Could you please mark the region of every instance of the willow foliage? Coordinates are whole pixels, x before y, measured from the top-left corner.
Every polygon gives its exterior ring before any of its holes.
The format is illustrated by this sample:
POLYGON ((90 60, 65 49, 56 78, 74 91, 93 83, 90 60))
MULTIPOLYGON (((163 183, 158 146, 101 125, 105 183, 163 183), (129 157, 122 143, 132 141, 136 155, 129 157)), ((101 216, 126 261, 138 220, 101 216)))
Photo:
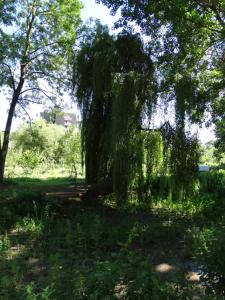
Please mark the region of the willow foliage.
POLYGON ((128 195, 128 191, 133 179, 139 173, 141 178, 143 160, 142 147, 138 147, 140 144, 140 138, 137 132, 141 129, 143 109, 145 105, 156 101, 156 84, 154 76, 154 67, 149 55, 146 51, 139 35, 124 31, 116 37, 109 36, 107 29, 98 25, 95 36, 91 39, 87 40, 79 52, 77 58, 77 74, 76 78, 77 90, 77 95, 83 116, 83 127, 82 131, 85 160, 86 176, 88 184, 107 180, 112 184, 119 203, 126 202, 128 195))
POLYGON ((109 132, 110 114, 112 103, 113 59, 112 54, 114 51, 114 40, 109 34, 107 28, 100 26, 96 30, 96 35, 92 36, 92 31, 89 35, 86 41, 82 46, 78 54, 77 58, 75 78, 75 83, 77 87, 77 96, 82 113, 83 122, 82 129, 82 139, 86 173, 86 178, 88 183, 95 183, 107 176, 110 171, 108 169, 109 153, 107 140, 109 132))
POLYGON ((173 89, 175 104, 175 126, 171 127, 169 123, 163 127, 161 131, 154 131, 144 126, 146 118, 150 121, 157 99, 158 88, 155 69, 149 51, 145 46, 139 34, 134 34, 129 30, 123 31, 116 36, 111 36, 107 28, 97 24, 93 31, 89 32, 87 37, 83 41, 77 56, 75 75, 76 93, 83 117, 82 137, 87 183, 94 183, 107 182, 112 186, 119 204, 127 202, 129 190, 136 190, 139 200, 151 199, 155 178, 169 176, 173 179, 170 188, 178 197, 183 199, 192 184, 197 173, 198 153, 198 144, 196 138, 188 135, 185 128, 187 122, 199 115, 193 113, 193 109, 199 111, 197 105, 200 92, 197 88, 198 83, 195 77, 188 74, 177 74, 177 78, 173 85, 173 89))

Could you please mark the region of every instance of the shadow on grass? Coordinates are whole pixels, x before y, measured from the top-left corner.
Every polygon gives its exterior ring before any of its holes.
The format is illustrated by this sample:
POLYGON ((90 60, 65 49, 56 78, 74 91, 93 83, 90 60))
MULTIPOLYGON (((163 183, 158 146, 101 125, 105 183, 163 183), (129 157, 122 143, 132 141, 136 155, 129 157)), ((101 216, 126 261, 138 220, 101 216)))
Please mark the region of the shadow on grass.
POLYGON ((213 213, 216 201, 204 200, 209 202, 191 217, 186 214, 176 214, 176 210, 168 211, 162 208, 151 212, 143 209, 132 211, 128 208, 121 210, 110 204, 94 206, 83 205, 82 201, 76 201, 76 194, 86 187, 82 181, 76 182, 63 178, 52 178, 45 180, 20 178, 16 180, 17 184, 7 185, 0 192, 0 276, 0 300, 21 299, 128 299, 151 299, 155 300, 172 299, 193 299, 197 296, 203 299, 202 288, 189 282, 186 277, 190 271, 187 266, 192 264, 192 252, 193 232, 205 219, 209 212, 213 213), (202 215, 199 221, 200 210, 202 215))
POLYGON ((148 213, 132 213, 125 210, 121 211, 107 206, 89 207, 74 201, 60 201, 60 199, 48 199, 42 198, 41 194, 30 194, 16 194, 15 199, 5 199, 1 206, 8 207, 8 213, 1 215, 6 221, 1 230, 2 236, 6 241, 0 255, 0 269, 3 275, 0 280, 0 299, 125 299, 186 299, 187 294, 199 293, 185 278, 186 271, 183 267, 183 260, 189 259, 191 254, 190 250, 191 240, 189 234, 191 224, 181 219, 171 219, 170 215, 159 215, 148 213))

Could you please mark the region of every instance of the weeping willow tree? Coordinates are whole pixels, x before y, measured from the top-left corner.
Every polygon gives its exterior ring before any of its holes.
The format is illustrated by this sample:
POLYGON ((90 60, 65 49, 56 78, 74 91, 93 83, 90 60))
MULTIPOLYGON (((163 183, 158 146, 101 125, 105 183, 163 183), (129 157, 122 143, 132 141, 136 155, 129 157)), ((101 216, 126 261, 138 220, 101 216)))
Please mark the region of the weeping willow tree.
POLYGON ((174 105, 175 113, 174 118, 175 124, 171 125, 168 121, 158 130, 147 132, 145 135, 145 162, 146 172, 144 178, 144 190, 148 199, 155 197, 166 197, 175 200, 184 200, 194 191, 198 176, 198 165, 200 154, 197 136, 192 134, 188 128, 192 123, 199 119, 202 112, 201 106, 203 105, 204 93, 198 89, 198 82, 188 74, 183 74, 183 76, 179 75, 174 83, 174 105))
POLYGON ((171 172, 174 178, 174 185, 173 189, 175 193, 177 199, 185 199, 186 195, 193 187, 194 181, 197 177, 198 171, 199 151, 199 147, 197 137, 191 135, 189 131, 185 130, 186 119, 191 113, 193 108, 190 104, 196 96, 196 88, 194 83, 190 77, 184 76, 177 81, 175 88, 176 95, 175 114, 175 130, 172 142, 171 159, 171 172))
POLYGON ((159 181, 164 174, 166 164, 164 164, 164 147, 163 138, 160 130, 153 130, 151 131, 143 132, 144 136, 143 138, 144 142, 144 167, 145 165, 144 172, 144 177, 142 181, 143 185, 142 186, 142 191, 144 200, 149 202, 155 194, 155 185, 157 186, 157 194, 161 196, 161 188, 160 184, 155 184, 158 180, 159 181))
POLYGON ((77 55, 75 67, 76 67, 74 75, 75 81, 77 99, 81 109, 82 115, 82 146, 85 165, 86 179, 88 184, 96 183, 104 179, 108 180, 111 171, 110 160, 109 145, 108 140, 110 136, 110 120, 112 104, 112 87, 114 72, 113 68, 114 60, 113 54, 115 51, 114 38, 108 34, 108 27, 104 27, 98 24, 94 30, 94 31, 89 32, 77 55))
POLYGON ((130 187, 135 184, 139 191, 139 197, 141 197, 141 188, 143 180, 143 152, 141 130, 143 119, 143 111, 145 106, 153 106, 156 100, 156 84, 154 76, 154 67, 148 53, 145 51, 143 43, 139 35, 133 35, 123 31, 117 38, 116 43, 118 65, 114 82, 114 98, 112 110, 112 127, 113 133, 112 137, 113 149, 113 180, 114 188, 119 203, 124 203, 127 199, 127 193, 130 187))
POLYGON ((156 82, 154 76, 154 67, 149 54, 145 50, 143 42, 138 34, 133 34, 129 31, 124 31, 116 37, 110 36, 107 29, 98 24, 94 36, 88 38, 81 48, 77 55, 76 68, 76 80, 77 96, 83 116, 82 136, 83 140, 83 148, 85 159, 86 178, 88 183, 94 183, 103 181, 107 181, 111 183, 116 194, 118 203, 122 204, 127 201, 128 191, 136 177, 140 178, 137 182, 141 182, 143 175, 142 164, 143 166, 143 147, 141 146, 142 140, 140 136, 142 122, 143 110, 146 105, 150 106, 155 104, 156 98, 156 82))
MULTIPOLYGON (((153 187, 154 178, 171 177, 170 191, 180 199, 185 198, 197 175, 198 153, 198 144, 197 139, 189 134, 186 129, 187 119, 190 123, 202 111, 199 106, 204 95, 198 88, 198 83, 195 78, 184 72, 172 82, 175 104, 175 126, 170 126, 168 122, 159 130, 154 131, 144 126, 145 119, 151 119, 157 99, 157 91, 158 87, 156 82, 154 65, 151 59, 151 55, 145 47, 140 35, 132 33, 131 30, 123 31, 116 36, 110 36, 108 28, 97 24, 93 30, 87 33, 81 44, 81 48, 77 53, 74 76, 76 89, 76 95, 83 115, 82 134, 82 142, 87 184, 106 182, 110 184, 116 194, 117 202, 121 205, 127 201, 129 190, 136 190, 139 200, 151 199, 153 187)), ((159 193, 163 186, 161 182, 158 187, 159 193)))
POLYGON ((170 183, 167 182, 167 189, 170 197, 176 200, 183 200, 193 191, 196 180, 198 176, 198 165, 200 152, 199 151, 199 143, 196 135, 193 135, 187 127, 198 118, 201 111, 197 106, 201 103, 199 100, 201 96, 201 92, 198 91, 197 86, 197 82, 188 75, 177 77, 174 88, 175 104, 175 125, 171 126, 168 121, 161 129, 161 133, 162 135, 164 148, 163 153, 164 160, 163 167, 165 171, 164 174, 168 174, 170 177, 170 183), (198 115, 196 112, 197 109, 198 115))

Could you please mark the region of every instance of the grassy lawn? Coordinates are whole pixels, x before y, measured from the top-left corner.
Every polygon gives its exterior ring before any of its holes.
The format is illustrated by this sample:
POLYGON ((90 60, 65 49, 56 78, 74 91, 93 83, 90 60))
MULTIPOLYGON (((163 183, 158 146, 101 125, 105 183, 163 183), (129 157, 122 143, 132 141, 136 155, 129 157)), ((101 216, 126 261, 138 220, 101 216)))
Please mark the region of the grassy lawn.
POLYGON ((52 179, 47 180, 29 179, 18 179, 1 188, 0 195, 1 212, 0 213, 0 299, 94 299, 197 299, 223 299, 221 293, 218 297, 212 290, 207 294, 207 286, 200 281, 200 269, 193 247, 206 226, 206 215, 204 209, 200 215, 201 206, 194 211, 194 204, 189 203, 189 208, 183 209, 183 213, 178 204, 173 206, 162 202, 151 208, 141 208, 132 203, 126 208, 120 209, 113 205, 113 200, 108 199, 100 206, 87 206, 70 193, 81 189, 84 185, 82 181, 72 182, 68 179, 52 179), (56 196, 59 191, 66 193, 63 197, 56 196), (46 196, 49 191, 53 193, 51 197, 46 196))

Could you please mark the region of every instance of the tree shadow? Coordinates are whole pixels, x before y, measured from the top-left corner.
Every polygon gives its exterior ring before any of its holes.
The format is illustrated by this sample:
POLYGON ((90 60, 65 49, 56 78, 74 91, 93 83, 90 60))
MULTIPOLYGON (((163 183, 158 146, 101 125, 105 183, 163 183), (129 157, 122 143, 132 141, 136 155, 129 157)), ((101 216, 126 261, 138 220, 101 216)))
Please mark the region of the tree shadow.
MULTIPOLYGON (((192 259, 190 231, 193 225, 190 220, 172 215, 166 212, 159 214, 155 212, 132 212, 126 209, 121 210, 104 204, 88 205, 75 199, 81 199, 72 193, 73 185, 66 191, 50 191, 48 195, 42 192, 36 195, 29 192, 18 194, 14 198, 6 200, 3 205, 8 207, 11 214, 6 223, 3 232, 7 231, 7 235, 11 242, 9 248, 1 252, 0 269, 5 279, 1 279, 1 296, 5 299, 26 299, 27 295, 32 293, 41 299, 43 293, 49 293, 49 299, 105 299, 158 299, 175 299, 178 294, 188 289, 195 290, 185 277, 189 271, 185 264, 192 259), (179 286, 179 291, 172 287, 179 286), (165 284, 165 290, 161 289, 165 284), (13 283, 10 287, 9 282, 13 283)), ((76 188, 83 188, 76 184, 76 188)), ((7 214, 2 216, 7 218, 7 214)))

